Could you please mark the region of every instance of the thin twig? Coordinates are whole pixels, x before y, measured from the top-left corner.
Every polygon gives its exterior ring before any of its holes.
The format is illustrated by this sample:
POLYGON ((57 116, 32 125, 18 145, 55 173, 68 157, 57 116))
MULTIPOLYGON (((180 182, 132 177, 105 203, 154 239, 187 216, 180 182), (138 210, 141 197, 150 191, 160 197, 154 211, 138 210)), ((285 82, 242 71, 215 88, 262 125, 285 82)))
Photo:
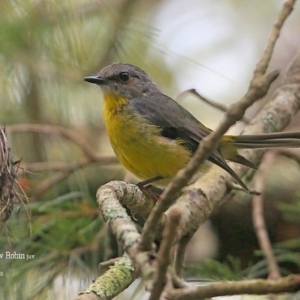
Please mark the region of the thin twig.
POLYGON ((188 238, 190 237, 183 237, 178 243, 176 249, 174 263, 174 270, 177 276, 181 276, 184 262, 186 248, 190 239, 188 238))
POLYGON ((151 293, 149 300, 155 300, 159 299, 162 292, 167 281, 167 271, 171 264, 173 257, 172 253, 177 235, 177 229, 180 224, 181 214, 179 210, 171 208, 168 212, 165 230, 164 229, 163 237, 160 248, 158 252, 157 259, 157 270, 153 282, 152 286, 150 287, 151 293))
POLYGON ((140 1, 134 0, 126 0, 119 3, 119 5, 114 5, 111 13, 115 14, 111 18, 114 22, 113 30, 110 31, 109 40, 105 44, 106 49, 101 52, 104 54, 96 65, 98 69, 92 70, 92 74, 99 71, 99 66, 104 66, 110 64, 113 59, 117 49, 116 46, 117 42, 121 43, 120 39, 124 37, 126 30, 126 26, 132 17, 132 12, 140 1))
POLYGON ((97 157, 97 155, 94 151, 85 140, 81 138, 78 134, 71 130, 63 127, 62 126, 42 124, 18 124, 16 125, 11 125, 7 126, 7 132, 9 133, 24 132, 33 132, 50 134, 63 136, 65 138, 71 141, 77 145, 87 157, 94 161, 97 157))
MULTIPOLYGON (((223 112, 226 112, 228 109, 229 108, 225 105, 215 101, 208 99, 199 93, 196 89, 192 88, 193 89, 189 89, 182 92, 177 96, 175 100, 177 101, 181 98, 186 96, 184 95, 190 94, 194 95, 201 100, 207 104, 223 112)), ((249 117, 245 116, 243 116, 241 120, 246 124, 249 124, 251 120, 249 117)))
POLYGON ((119 163, 116 157, 114 156, 97 155, 94 160, 90 160, 90 158, 85 158, 79 159, 77 163, 71 162, 48 161, 44 162, 34 162, 32 163, 22 162, 22 168, 26 170, 28 172, 51 171, 63 171, 76 170, 86 166, 87 166, 88 161, 90 164, 95 163, 99 163, 102 165, 109 165, 119 163))
POLYGON ((269 273, 268 279, 278 279, 281 277, 275 255, 272 250, 272 246, 268 234, 264 218, 263 206, 264 190, 266 172, 269 168, 274 163, 276 155, 276 150, 274 151, 268 151, 264 156, 260 166, 259 170, 255 176, 255 189, 262 193, 259 195, 255 195, 252 200, 252 219, 255 230, 255 232, 261 248, 267 260, 269 273))
POLYGON ((80 159, 78 163, 52 162, 24 163, 22 163, 22 169, 31 172, 35 172, 43 170, 51 170, 60 171, 41 182, 32 194, 32 198, 41 196, 45 192, 54 185, 68 177, 72 173, 93 163, 100 163, 104 165, 116 163, 118 162, 115 156, 105 156, 97 154, 89 145, 89 143, 83 139, 75 131, 59 126, 40 124, 19 124, 17 125, 13 125, 7 126, 7 132, 11 133, 22 132, 37 132, 47 134, 52 134, 57 136, 61 136, 68 140, 72 141, 75 145, 79 147, 86 156, 86 158, 80 159))
POLYGON ((119 257, 110 259, 107 261, 99 263, 99 268, 102 269, 106 269, 111 266, 115 264, 115 262, 119 260, 121 258, 119 257))
POLYGON ((291 14, 294 8, 296 1, 297 0, 287 0, 284 4, 282 9, 279 14, 279 16, 275 25, 274 25, 265 50, 262 58, 257 65, 256 69, 254 72, 254 76, 258 75, 262 76, 266 72, 274 50, 274 47, 277 41, 281 31, 281 29, 289 15, 291 14))
POLYGON ((166 299, 171 300, 192 300, 196 299, 199 300, 207 298, 222 296, 237 295, 248 294, 257 295, 261 295, 273 293, 275 294, 282 293, 291 293, 296 292, 300 290, 300 275, 293 275, 276 280, 267 280, 261 279, 247 280, 236 282, 218 282, 203 286, 191 286, 187 288, 181 289, 177 289, 169 292, 166 299))
MULTIPOLYGON (((32 194, 32 197, 38 197, 42 195, 44 193, 50 188, 57 183, 60 182, 66 178, 72 173, 79 169, 81 169, 88 166, 93 163, 97 162, 105 164, 109 164, 117 162, 115 157, 105 157, 99 156, 98 159, 94 160, 86 159, 82 159, 79 163, 75 164, 73 164, 65 165, 65 169, 63 169, 60 171, 55 173, 55 174, 41 182, 32 194)), ((51 162, 48 163, 51 164, 51 162)))

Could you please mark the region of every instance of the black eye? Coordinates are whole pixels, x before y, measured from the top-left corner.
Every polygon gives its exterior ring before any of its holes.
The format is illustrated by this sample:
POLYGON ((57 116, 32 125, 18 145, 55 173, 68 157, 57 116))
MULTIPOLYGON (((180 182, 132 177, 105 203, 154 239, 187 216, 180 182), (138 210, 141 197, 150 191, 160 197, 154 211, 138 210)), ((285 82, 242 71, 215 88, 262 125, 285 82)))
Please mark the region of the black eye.
POLYGON ((121 72, 119 75, 120 80, 124 82, 127 82, 128 81, 130 77, 129 73, 125 72, 121 72))

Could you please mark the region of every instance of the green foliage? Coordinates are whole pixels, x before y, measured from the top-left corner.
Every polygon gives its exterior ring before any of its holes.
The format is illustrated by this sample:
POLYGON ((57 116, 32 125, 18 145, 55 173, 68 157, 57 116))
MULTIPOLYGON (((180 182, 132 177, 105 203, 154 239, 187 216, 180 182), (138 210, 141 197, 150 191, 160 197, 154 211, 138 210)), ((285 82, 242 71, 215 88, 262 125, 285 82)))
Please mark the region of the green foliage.
MULTIPOLYGON (((246 268, 242 268, 242 264, 240 259, 229 256, 225 262, 221 262, 217 260, 209 259, 198 265, 188 265, 185 270, 185 277, 189 278, 192 277, 213 280, 230 280, 234 281, 243 279, 266 278, 268 277, 268 263, 264 256, 263 252, 260 250, 255 252, 256 256, 260 259, 255 263, 249 263, 246 268)), ((275 244, 273 249, 280 272, 282 276, 286 276, 292 273, 297 273, 300 268, 300 255, 299 251, 300 247, 300 239, 288 240, 290 241, 275 244)))
POLYGON ((1 279, 6 281, 3 291, 4 299, 9 299, 5 297, 13 290, 20 291, 32 280, 38 280, 39 284, 33 286, 28 295, 35 297, 48 289, 59 275, 71 274, 85 279, 95 277, 97 273, 98 262, 107 259, 107 251, 105 241, 105 230, 103 230, 103 221, 98 216, 97 208, 93 199, 79 192, 73 192, 42 203, 37 202, 29 204, 19 212, 15 211, 7 226, 7 235, 0 236, 1 252, 5 258, 1 260, 1 268, 5 274, 1 279), (15 254, 25 256, 21 259, 9 258, 15 254))
POLYGON ((229 256, 226 261, 222 263, 216 260, 210 259, 205 260, 203 263, 198 266, 192 265, 187 266, 185 270, 185 277, 193 277, 210 279, 217 280, 240 280, 246 277, 248 270, 248 268, 244 270, 242 268, 240 259, 229 256))

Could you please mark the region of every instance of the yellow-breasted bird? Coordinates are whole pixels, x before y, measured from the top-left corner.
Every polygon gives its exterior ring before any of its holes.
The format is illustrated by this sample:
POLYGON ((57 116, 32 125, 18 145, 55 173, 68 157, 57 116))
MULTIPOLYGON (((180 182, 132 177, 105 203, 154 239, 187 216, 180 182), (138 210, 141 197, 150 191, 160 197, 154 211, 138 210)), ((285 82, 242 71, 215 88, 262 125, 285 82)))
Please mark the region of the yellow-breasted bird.
MULTIPOLYGON (((196 151, 201 140, 210 133, 210 129, 206 127, 189 112, 172 99, 163 93, 146 72, 133 65, 120 63, 114 63, 102 69, 97 76, 85 77, 85 81, 99 85, 103 93, 104 103, 103 116, 109 138, 113 149, 120 162, 131 172, 138 177, 147 182, 157 181, 157 185, 165 185, 180 169, 184 167, 196 151)), ((289 132, 287 133, 275 133, 252 135, 224 135, 217 150, 213 152, 205 163, 201 165, 195 179, 205 173, 213 163, 224 169, 248 192, 248 188, 226 162, 227 160, 244 165, 251 168, 256 168, 254 164, 242 156, 238 154, 237 149, 250 148, 300 147, 300 132, 289 132)))

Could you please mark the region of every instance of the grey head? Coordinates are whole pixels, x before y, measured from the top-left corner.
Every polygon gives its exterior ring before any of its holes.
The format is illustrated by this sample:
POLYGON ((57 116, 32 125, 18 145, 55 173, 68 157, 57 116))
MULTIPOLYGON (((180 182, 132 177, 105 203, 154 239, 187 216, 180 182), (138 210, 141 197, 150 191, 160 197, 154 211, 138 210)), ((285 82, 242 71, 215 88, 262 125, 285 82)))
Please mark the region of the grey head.
POLYGON ((91 76, 84 78, 85 81, 99 85, 100 87, 104 89, 104 92, 112 92, 117 94, 130 100, 134 98, 157 93, 161 91, 159 87, 154 83, 149 75, 144 71, 138 67, 130 64, 120 63, 115 63, 105 67, 101 70, 97 76, 91 76))

